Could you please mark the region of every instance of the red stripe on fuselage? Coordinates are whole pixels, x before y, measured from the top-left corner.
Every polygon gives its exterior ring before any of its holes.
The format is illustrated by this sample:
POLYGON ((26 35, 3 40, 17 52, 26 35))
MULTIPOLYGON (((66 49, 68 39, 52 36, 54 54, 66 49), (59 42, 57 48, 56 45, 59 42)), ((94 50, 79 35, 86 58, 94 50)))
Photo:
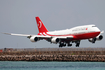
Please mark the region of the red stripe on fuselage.
POLYGON ((53 36, 75 36, 75 39, 84 39, 93 38, 99 35, 101 33, 99 32, 91 32, 87 33, 83 33, 73 34, 61 35, 55 35, 47 34, 46 32, 46 35, 53 36))
MULTIPOLYGON (((100 32, 95 32, 83 33, 73 34, 61 35, 55 35, 47 34, 47 32, 45 32, 46 35, 45 35, 42 33, 45 37, 47 35, 50 36, 73 36, 73 39, 71 40, 78 40, 85 39, 94 38, 100 34, 100 32)), ((38 35, 41 35, 39 32, 38 35)))
POLYGON ((72 40, 76 40, 85 39, 94 38, 100 34, 100 32, 91 32, 89 33, 77 34, 73 36, 77 37, 72 40))

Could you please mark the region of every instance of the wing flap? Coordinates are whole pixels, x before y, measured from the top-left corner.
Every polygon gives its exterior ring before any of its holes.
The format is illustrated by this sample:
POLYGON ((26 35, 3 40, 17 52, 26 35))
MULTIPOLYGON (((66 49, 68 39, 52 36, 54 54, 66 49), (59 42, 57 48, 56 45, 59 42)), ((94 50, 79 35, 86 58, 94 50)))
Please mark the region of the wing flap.
POLYGON ((74 37, 72 36, 57 36, 57 38, 63 39, 72 38, 74 37))
POLYGON ((47 36, 37 35, 33 35, 35 36, 43 39, 47 38, 51 38, 51 36, 47 36))

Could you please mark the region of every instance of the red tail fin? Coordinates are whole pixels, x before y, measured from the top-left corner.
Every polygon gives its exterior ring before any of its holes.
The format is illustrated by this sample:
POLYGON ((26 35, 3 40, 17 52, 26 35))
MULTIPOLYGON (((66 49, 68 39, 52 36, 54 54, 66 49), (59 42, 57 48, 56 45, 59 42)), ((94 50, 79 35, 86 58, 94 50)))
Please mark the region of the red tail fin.
POLYGON ((37 26, 39 31, 39 33, 44 32, 48 32, 48 31, 42 22, 39 17, 36 17, 37 26))

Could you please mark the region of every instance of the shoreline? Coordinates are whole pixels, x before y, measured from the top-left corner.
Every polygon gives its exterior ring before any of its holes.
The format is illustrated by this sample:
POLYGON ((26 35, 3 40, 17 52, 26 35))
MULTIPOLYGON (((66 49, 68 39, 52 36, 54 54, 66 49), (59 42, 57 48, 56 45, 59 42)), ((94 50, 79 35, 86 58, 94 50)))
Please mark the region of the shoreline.
POLYGON ((35 50, 37 51, 17 51, 5 52, 5 51, 0 53, 0 61, 66 61, 75 62, 79 61, 90 62, 105 62, 105 51, 104 50, 102 51, 96 50, 98 51, 39 51, 35 50))
POLYGON ((69 56, 65 55, 17 55, 19 56, 15 55, 6 55, 4 56, 0 56, 0 61, 73 61, 71 62, 80 61, 93 62, 105 62, 105 55, 67 55, 69 56))

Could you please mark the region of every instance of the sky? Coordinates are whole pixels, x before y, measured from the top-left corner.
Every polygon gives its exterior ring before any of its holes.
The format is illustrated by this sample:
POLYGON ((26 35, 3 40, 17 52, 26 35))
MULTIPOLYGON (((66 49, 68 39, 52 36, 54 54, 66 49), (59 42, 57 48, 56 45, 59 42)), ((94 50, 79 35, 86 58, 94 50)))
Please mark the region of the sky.
MULTIPOLYGON (((101 30, 105 30, 105 0, 0 0, 0 48, 59 48, 59 44, 51 44, 51 43, 44 40, 43 40, 33 43, 27 38, 25 37, 12 36, 3 34, 4 33, 12 33, 29 34, 38 34, 38 30, 35 18, 37 16, 39 16, 42 21, 48 30, 51 31, 67 29, 77 26, 84 25, 94 24, 101 30)), ((97 43, 93 44, 87 40, 82 40, 80 46, 80 47, 87 48, 105 47, 105 39, 104 39, 100 41, 96 41, 96 42, 97 43)), ((73 44, 72 48, 75 48, 75 44, 73 44)), ((105 34, 101 34, 104 36, 105 38, 105 34)))

